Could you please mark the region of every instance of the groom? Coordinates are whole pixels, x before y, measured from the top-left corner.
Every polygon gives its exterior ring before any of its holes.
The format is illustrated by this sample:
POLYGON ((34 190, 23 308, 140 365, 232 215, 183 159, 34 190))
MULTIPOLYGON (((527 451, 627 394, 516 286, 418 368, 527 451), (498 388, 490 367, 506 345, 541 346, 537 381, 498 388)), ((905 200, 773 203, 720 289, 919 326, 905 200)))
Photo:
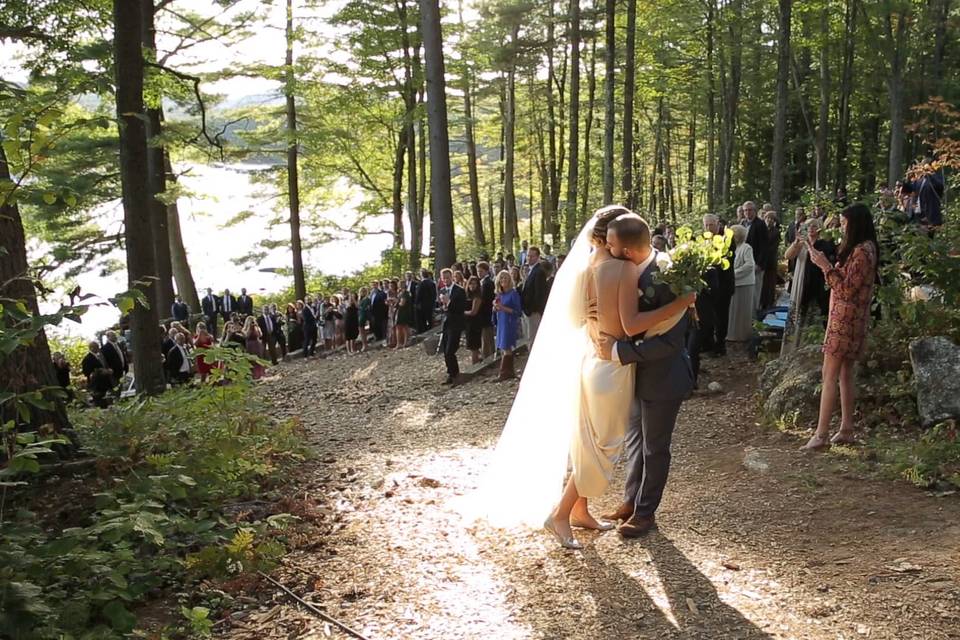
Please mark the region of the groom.
MULTIPOLYGON (((685 315, 674 327, 665 333, 646 340, 641 336, 619 341, 603 334, 597 342, 598 358, 618 361, 623 365, 636 363, 636 398, 626 436, 628 467, 624 502, 614 513, 604 518, 624 521, 617 530, 625 538, 641 537, 655 527, 655 512, 660 503, 667 480, 671 458, 671 439, 681 404, 693 390, 693 373, 686 346, 687 319, 685 315)), ((653 274, 657 269, 656 252, 651 245, 651 234, 648 224, 636 214, 627 214, 611 222, 608 228, 607 241, 614 256, 631 261, 641 268, 639 311, 649 311, 670 303, 675 297, 666 285, 654 285, 653 274)))

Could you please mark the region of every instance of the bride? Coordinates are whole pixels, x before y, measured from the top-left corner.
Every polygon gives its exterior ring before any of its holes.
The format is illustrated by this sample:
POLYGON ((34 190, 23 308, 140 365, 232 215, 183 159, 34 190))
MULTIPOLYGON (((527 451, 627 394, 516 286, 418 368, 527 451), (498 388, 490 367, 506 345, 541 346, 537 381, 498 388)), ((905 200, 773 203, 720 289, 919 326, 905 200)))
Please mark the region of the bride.
POLYGON ((570 527, 610 530, 614 524, 598 521, 589 513, 587 500, 604 494, 621 453, 634 394, 634 367, 596 358, 592 337, 602 333, 622 339, 642 333, 683 312, 693 299, 688 295, 651 312, 638 312, 638 282, 641 273, 656 256, 654 251, 641 266, 614 257, 608 249, 606 238, 609 222, 631 211, 616 204, 600 209, 583 228, 556 277, 539 330, 501 437, 470 510, 496 526, 541 525, 554 535, 564 548, 581 548, 570 527), (573 471, 563 486, 569 458, 573 471))

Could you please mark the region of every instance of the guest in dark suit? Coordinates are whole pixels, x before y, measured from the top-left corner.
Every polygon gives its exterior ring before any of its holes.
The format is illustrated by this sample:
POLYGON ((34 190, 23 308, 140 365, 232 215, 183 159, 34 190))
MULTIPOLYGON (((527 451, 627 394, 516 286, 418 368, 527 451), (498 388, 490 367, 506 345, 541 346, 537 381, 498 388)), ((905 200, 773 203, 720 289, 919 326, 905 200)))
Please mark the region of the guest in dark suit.
POLYGON ((757 214, 757 208, 755 202, 747 201, 742 205, 745 218, 743 225, 747 228, 746 243, 752 247, 755 266, 755 283, 753 299, 753 310, 758 311, 760 304, 762 288, 759 284, 763 282, 765 267, 768 263, 769 230, 766 224, 757 214))
MULTIPOLYGON (((927 225, 937 227, 943 225, 942 202, 944 191, 944 182, 943 173, 931 170, 917 179, 904 181, 901 188, 903 193, 916 195, 919 199, 921 220, 927 225)), ((932 158, 926 158, 923 164, 929 167, 932 162, 932 158)))
POLYGON ((237 299, 237 309, 241 316, 246 316, 253 315, 254 309, 254 302, 251 296, 248 295, 246 288, 241 288, 241 294, 237 299))
POLYGON ((189 306, 183 302, 180 295, 176 295, 174 303, 171 306, 171 317, 175 320, 185 324, 188 321, 190 312, 189 306))
POLYGON ((480 279, 481 295, 480 323, 481 329, 481 357, 486 358, 494 354, 496 350, 495 340, 496 336, 494 324, 494 302, 496 298, 496 285, 492 276, 489 263, 481 260, 477 265, 477 272, 480 279))
MULTIPOLYGON (((716 288, 711 288, 710 294, 713 304, 714 333, 711 339, 705 341, 709 346, 702 346, 702 351, 709 350, 714 357, 720 357, 726 355, 726 340, 729 323, 729 312, 731 301, 736 290, 736 283, 734 269, 735 250, 731 241, 731 246, 726 257, 728 262, 726 270, 720 266, 711 269, 716 277, 716 288)), ((724 231, 719 218, 712 214, 707 214, 703 220, 705 230, 718 235, 723 235, 724 231)), ((701 307, 699 297, 697 306, 698 312, 701 307)))
MULTIPOLYGON (((698 387, 700 368, 700 357, 701 353, 715 350, 717 315, 717 299, 721 294, 720 267, 712 267, 702 274, 702 279, 706 285, 699 293, 696 302, 696 309, 699 323, 690 325, 687 338, 687 348, 691 361, 694 377, 694 384, 698 387)), ((719 225, 714 223, 715 215, 708 222, 708 216, 704 216, 704 230, 710 232, 719 225)))
POLYGON ((177 332, 174 347, 167 352, 165 362, 165 367, 168 377, 172 384, 183 384, 189 382, 191 376, 191 372, 189 358, 185 346, 185 340, 183 334, 177 332))
POLYGON ((88 352, 84 357, 81 363, 81 370, 86 380, 94 404, 99 407, 106 407, 109 403, 105 398, 113 386, 113 377, 102 356, 100 344, 96 341, 89 341, 88 346, 88 352))
POLYGON ((105 335, 107 340, 101 349, 101 353, 104 361, 113 374, 114 386, 120 382, 129 369, 129 366, 126 355, 118 342, 118 338, 115 332, 109 330, 105 335))
MULTIPOLYGON (((636 403, 626 435, 626 450, 628 457, 628 469, 624 502, 609 519, 625 521, 618 530, 623 537, 640 537, 655 527, 655 512, 660 503, 666 485, 671 458, 670 445, 681 402, 690 395, 693 387, 693 371, 686 348, 687 316, 683 316, 675 326, 665 333, 646 340, 641 337, 618 341, 604 336, 598 343, 598 356, 603 359, 614 359, 624 365, 637 363, 635 383, 636 403)), ((654 285, 654 274, 657 269, 656 260, 652 258, 650 226, 638 216, 626 215, 610 223, 607 236, 613 255, 631 260, 643 269, 638 285, 640 292, 647 292, 640 299, 640 311, 647 311, 659 308, 673 301, 675 297, 667 285, 654 285)))
POLYGON ((217 338, 217 322, 220 311, 220 302, 217 296, 212 293, 212 289, 207 288, 206 293, 201 302, 202 310, 206 326, 213 337, 217 338))
POLYGON ((272 313, 268 305, 264 305, 260 314, 257 318, 257 323, 261 333, 263 344, 269 353, 272 364, 275 365, 278 363, 276 333, 278 320, 272 313))
POLYGON ((274 339, 280 351, 280 358, 285 360, 287 355, 287 344, 285 324, 285 320, 283 315, 281 315, 276 304, 270 304, 270 313, 275 321, 274 330, 274 339))
POLYGON ((527 261, 530 267, 530 271, 523 282, 521 290, 523 312, 527 319, 527 335, 531 348, 547 303, 548 286, 546 273, 539 264, 541 256, 539 248, 535 246, 530 246, 527 252, 527 261))
POLYGON ((419 286, 419 282, 415 279, 412 271, 405 272, 404 281, 402 287, 408 295, 408 299, 412 308, 411 311, 413 320, 411 326, 415 332, 419 328, 418 317, 418 309, 415 303, 417 294, 417 290, 419 286))
POLYGON ((415 297, 415 302, 417 326, 417 332, 422 333, 428 331, 433 327, 435 309, 437 301, 437 288, 436 284, 433 280, 431 271, 426 270, 421 270, 421 280, 418 285, 415 297))
POLYGON ((459 348, 462 334, 466 326, 466 319, 467 299, 465 290, 454 282, 452 270, 448 268, 441 271, 441 279, 444 285, 449 288, 449 293, 441 298, 441 302, 446 306, 446 314, 443 324, 441 341, 448 377, 442 384, 453 385, 458 384, 460 371, 456 353, 459 348))
POLYGON ((232 315, 239 312, 239 306, 236 298, 231 294, 229 289, 225 289, 223 295, 220 300, 220 310, 225 322, 229 320, 234 320, 232 315))
POLYGON ((371 302, 370 309, 372 330, 377 341, 383 341, 387 336, 387 326, 388 314, 387 295, 381 288, 380 283, 375 281, 371 286, 371 291, 370 298, 371 302))
POLYGON ((313 299, 308 295, 304 302, 298 301, 297 306, 302 318, 303 334, 303 357, 312 356, 315 352, 318 336, 318 325, 317 316, 313 306, 313 299))

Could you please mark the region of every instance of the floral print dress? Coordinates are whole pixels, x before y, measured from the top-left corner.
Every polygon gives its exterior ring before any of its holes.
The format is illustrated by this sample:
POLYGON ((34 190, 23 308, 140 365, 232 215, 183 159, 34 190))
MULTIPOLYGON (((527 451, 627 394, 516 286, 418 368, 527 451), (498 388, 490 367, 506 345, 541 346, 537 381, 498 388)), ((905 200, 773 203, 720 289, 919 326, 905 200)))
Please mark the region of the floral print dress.
POLYGON ((877 254, 875 245, 871 242, 861 242, 852 252, 844 265, 838 265, 825 272, 825 279, 831 290, 829 313, 823 348, 825 354, 844 360, 856 360, 862 358, 865 351, 867 330, 871 315, 871 304, 876 276, 877 254))

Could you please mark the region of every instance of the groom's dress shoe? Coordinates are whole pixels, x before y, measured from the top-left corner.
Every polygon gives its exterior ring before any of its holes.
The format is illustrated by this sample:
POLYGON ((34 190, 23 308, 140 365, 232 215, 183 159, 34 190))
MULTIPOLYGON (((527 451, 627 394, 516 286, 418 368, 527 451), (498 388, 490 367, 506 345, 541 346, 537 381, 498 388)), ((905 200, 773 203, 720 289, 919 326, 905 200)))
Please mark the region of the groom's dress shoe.
POLYGON ((625 538, 638 538, 643 536, 656 527, 654 516, 644 516, 634 515, 618 528, 618 532, 625 538))
POLYGON ((634 508, 632 504, 622 503, 617 509, 617 510, 611 513, 602 515, 601 518, 605 520, 613 521, 614 522, 629 520, 633 514, 634 508))

